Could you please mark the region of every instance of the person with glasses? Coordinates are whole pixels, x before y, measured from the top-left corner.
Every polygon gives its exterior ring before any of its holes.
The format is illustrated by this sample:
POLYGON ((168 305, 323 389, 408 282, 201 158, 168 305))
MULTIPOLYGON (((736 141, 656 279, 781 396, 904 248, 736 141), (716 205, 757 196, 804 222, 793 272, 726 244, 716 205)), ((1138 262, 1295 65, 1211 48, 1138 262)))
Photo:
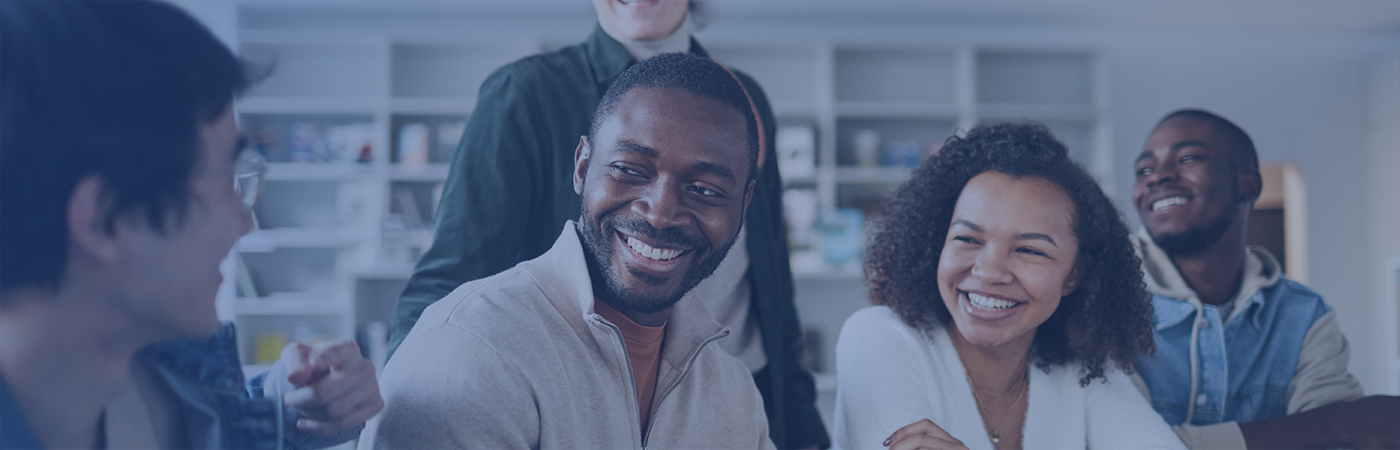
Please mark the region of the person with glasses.
POLYGON ((351 341, 289 345, 270 371, 244 382, 233 325, 218 322, 214 300, 222 279, 219 267, 234 243, 254 225, 250 211, 265 164, 240 144, 231 102, 248 84, 240 61, 194 18, 169 4, 143 1, 0 2, 0 238, 0 410, 0 448, 318 448, 351 440, 383 404, 372 367, 351 341))

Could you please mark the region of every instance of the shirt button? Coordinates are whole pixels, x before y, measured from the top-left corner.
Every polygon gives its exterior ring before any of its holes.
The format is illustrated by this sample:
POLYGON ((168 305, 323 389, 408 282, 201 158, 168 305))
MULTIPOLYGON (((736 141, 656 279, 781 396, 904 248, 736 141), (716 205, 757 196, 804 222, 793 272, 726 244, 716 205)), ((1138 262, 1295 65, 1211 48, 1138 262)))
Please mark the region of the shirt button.
POLYGON ((1203 317, 1199 319, 1198 319, 1197 323, 1199 328, 1205 329, 1210 327, 1210 323, 1208 319, 1207 319, 1203 317))
POLYGON ((1196 398, 1195 402, 1197 406, 1203 406, 1207 403, 1208 399, 1206 395, 1204 394, 1199 394, 1196 398))

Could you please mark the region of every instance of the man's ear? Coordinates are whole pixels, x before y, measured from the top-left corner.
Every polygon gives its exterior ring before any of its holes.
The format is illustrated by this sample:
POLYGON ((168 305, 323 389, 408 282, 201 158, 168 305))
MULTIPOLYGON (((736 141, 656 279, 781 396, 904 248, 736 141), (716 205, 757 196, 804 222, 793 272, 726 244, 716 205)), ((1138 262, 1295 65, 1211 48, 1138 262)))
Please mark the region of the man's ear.
POLYGON ((591 146, 587 136, 580 136, 580 140, 575 153, 575 169, 573 179, 573 185, 576 195, 582 195, 584 180, 591 155, 591 146))
POLYGON ((756 187, 757 181, 753 179, 750 179, 747 184, 744 195, 742 215, 746 217, 747 209, 751 203, 752 197, 756 187))
POLYGON ((81 255, 101 261, 112 261, 116 259, 118 249, 115 225, 108 222, 112 206, 111 199, 104 181, 96 175, 89 175, 80 179, 74 188, 67 205, 67 231, 69 242, 69 255, 81 255))
POLYGON ((1251 172, 1240 172, 1237 177, 1238 189, 1242 198, 1237 199, 1242 202, 1253 202, 1257 200, 1261 194, 1262 190, 1262 178, 1259 172, 1256 170, 1251 172))

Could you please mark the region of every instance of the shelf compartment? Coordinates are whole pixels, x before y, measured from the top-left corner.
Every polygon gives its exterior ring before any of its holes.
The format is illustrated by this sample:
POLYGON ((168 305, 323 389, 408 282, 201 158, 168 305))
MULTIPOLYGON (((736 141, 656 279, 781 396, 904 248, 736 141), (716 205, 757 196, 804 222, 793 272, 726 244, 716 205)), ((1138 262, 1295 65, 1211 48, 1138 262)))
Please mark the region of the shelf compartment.
POLYGON ((837 208, 851 208, 860 210, 868 222, 870 217, 883 215, 882 201, 899 185, 895 183, 889 183, 881 184, 871 183, 869 184, 844 184, 837 187, 836 204, 837 208))
POLYGON ((399 298, 407 285, 408 277, 399 279, 381 278, 360 278, 355 281, 356 326, 357 330, 370 322, 382 322, 388 325, 392 325, 399 298))
POLYGON ((450 162, 455 153, 464 132, 469 114, 395 114, 390 118, 391 144, 390 161, 407 166, 450 162), (405 145, 415 149, 410 156, 405 154, 405 145))
POLYGON ((335 289, 334 285, 338 255, 336 249, 320 248, 289 248, 285 247, 266 252, 239 252, 248 281, 241 281, 239 285, 251 287, 251 289, 242 288, 241 296, 259 298, 285 296, 291 298, 324 297, 331 296, 335 289))
POLYGON ((372 161, 377 150, 377 137, 379 130, 372 114, 310 113, 262 113, 244 112, 241 116, 241 126, 249 135, 249 144, 270 162, 277 163, 295 162, 342 163, 353 165, 366 156, 372 161), (368 145, 368 155, 364 153, 368 145))
POLYGON ((404 181, 395 181, 390 183, 389 215, 400 215, 404 220, 408 230, 417 230, 432 229, 434 222, 438 203, 442 194, 443 184, 438 182, 404 181))
POLYGON ((1089 106, 1093 104, 1093 55, 1088 51, 1000 50, 983 50, 976 55, 977 86, 976 100, 981 104, 1040 105, 1074 105, 1089 106))
POLYGON ((376 187, 375 178, 346 180, 265 180, 260 187, 259 201, 254 208, 254 214, 260 228, 267 229, 289 228, 334 230, 345 228, 347 224, 358 224, 368 217, 372 197, 376 187))
POLYGON ((445 97, 467 99, 474 97, 485 80, 495 69, 529 54, 521 48, 494 46, 465 45, 448 42, 396 42, 391 47, 391 95, 397 97, 445 97))
POLYGON ((257 315, 239 315, 235 320, 238 331, 238 345, 246 370, 252 367, 269 365, 276 361, 281 349, 287 344, 293 342, 315 343, 320 341, 348 338, 345 334, 344 312, 329 314, 257 315), (260 351, 259 347, 265 347, 260 351))
POLYGON ((344 230, 335 230, 308 228, 282 228, 278 229, 260 229, 242 237, 239 241, 238 248, 240 252, 255 253, 264 253, 286 248, 329 248, 333 249, 353 247, 365 243, 369 237, 361 233, 344 230))
POLYGON ((837 48, 835 58, 835 93, 837 102, 912 102, 932 104, 953 104, 955 100, 955 56, 953 51, 941 49, 901 48, 837 48))
POLYGON ((811 105, 818 92, 816 78, 817 69, 816 53, 811 47, 773 48, 756 47, 748 44, 731 46, 722 44, 706 47, 712 58, 733 69, 744 72, 754 78, 762 88, 776 111, 779 104, 806 104, 811 105))
POLYGON ((252 68, 269 70, 268 76, 250 88, 248 94, 254 96, 361 97, 381 92, 383 81, 376 67, 381 67, 378 49, 373 44, 349 42, 265 42, 246 42, 239 46, 240 54, 252 68))
POLYGON ((901 183, 909 179, 913 169, 902 167, 841 167, 836 170, 836 182, 841 183, 866 184, 896 184, 901 183))
POLYGON ((956 121, 949 119, 867 119, 844 118, 837 120, 836 132, 837 146, 836 165, 846 167, 857 167, 904 166, 908 159, 914 159, 915 165, 927 155, 935 145, 940 144, 954 133, 956 128, 956 121), (862 150, 857 141, 860 134, 867 133, 873 130, 875 138, 874 156, 872 161, 862 161, 867 150, 862 150), (913 142, 915 156, 901 158, 896 155, 906 151, 909 141, 913 142))

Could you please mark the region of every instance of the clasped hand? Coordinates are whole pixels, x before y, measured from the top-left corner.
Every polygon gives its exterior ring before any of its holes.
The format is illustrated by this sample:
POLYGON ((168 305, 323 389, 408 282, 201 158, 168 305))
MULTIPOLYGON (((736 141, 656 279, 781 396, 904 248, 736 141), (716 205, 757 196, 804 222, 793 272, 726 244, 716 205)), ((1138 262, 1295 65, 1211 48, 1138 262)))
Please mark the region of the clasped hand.
POLYGON ((346 339, 313 344, 291 343, 283 349, 279 362, 286 369, 287 381, 295 388, 283 396, 284 403, 294 408, 300 416, 296 424, 298 429, 318 435, 334 435, 361 425, 383 408, 384 403, 380 394, 373 365, 363 357, 357 344, 346 339))
POLYGON ((882 443, 892 450, 914 450, 918 449, 941 450, 968 450, 964 444, 928 419, 924 419, 899 429, 882 443))

